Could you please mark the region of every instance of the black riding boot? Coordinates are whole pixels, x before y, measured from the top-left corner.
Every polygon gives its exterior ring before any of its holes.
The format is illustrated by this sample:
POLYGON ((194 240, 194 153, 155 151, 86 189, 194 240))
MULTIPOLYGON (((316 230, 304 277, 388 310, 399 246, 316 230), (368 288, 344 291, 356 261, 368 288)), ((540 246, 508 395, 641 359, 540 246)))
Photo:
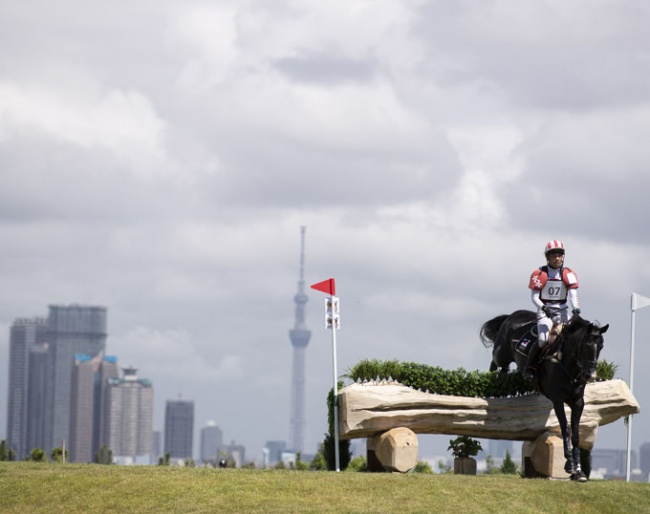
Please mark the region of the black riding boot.
POLYGON ((532 381, 535 375, 536 371, 535 365, 537 361, 541 349, 537 341, 534 341, 533 346, 528 354, 526 363, 524 367, 523 376, 526 380, 532 381))

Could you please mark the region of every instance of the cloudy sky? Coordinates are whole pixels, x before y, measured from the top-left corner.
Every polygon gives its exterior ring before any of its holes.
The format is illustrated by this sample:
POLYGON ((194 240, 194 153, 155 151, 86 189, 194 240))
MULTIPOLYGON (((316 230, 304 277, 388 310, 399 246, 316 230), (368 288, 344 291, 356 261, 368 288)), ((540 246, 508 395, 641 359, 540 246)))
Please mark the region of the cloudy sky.
MULTIPOLYGON (((9 328, 15 318, 47 314, 48 305, 78 303, 108 307, 108 351, 155 383, 157 428, 162 429, 165 400, 181 396, 196 400, 196 429, 215 419, 227 440, 246 445, 248 458, 259 458, 265 441, 289 438, 291 347, 289 340, 299 268, 300 226, 306 226, 305 279, 308 285, 335 276, 342 309, 342 328, 338 334, 338 368, 341 373, 363 358, 398 359, 446 367, 487 370, 491 356, 476 336, 481 323, 495 315, 531 306, 527 284, 531 270, 542 264, 546 240, 561 238, 567 247, 566 264, 578 271, 583 316, 611 325, 602 357, 619 365, 619 378, 630 378, 630 296, 633 291, 650 297, 650 156, 646 145, 650 126, 650 4, 641 0, 502 0, 382 0, 240 0, 80 1, 0 1, 0 289, 0 363, 7 363, 9 328)), ((330 334, 324 329, 323 294, 308 290, 307 324, 313 333, 307 352, 308 447, 315 450, 326 430, 325 397, 332 382, 330 334)), ((634 418, 633 448, 650 439, 650 421, 645 411, 650 379, 642 373, 650 358, 650 309, 637 312, 634 392, 644 412, 634 418)), ((626 448, 626 428, 621 421, 600 430, 597 448, 626 448)), ((6 370, 0 374, 0 438, 6 434, 6 370)))

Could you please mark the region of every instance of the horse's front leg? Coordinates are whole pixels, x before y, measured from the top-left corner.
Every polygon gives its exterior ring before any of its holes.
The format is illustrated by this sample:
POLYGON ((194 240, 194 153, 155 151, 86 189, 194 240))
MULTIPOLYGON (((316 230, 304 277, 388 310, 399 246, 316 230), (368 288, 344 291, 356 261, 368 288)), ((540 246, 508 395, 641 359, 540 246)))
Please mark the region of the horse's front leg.
POLYGON ((554 411, 559 422, 562 434, 564 454, 566 460, 565 469, 566 472, 572 475, 576 472, 576 467, 571 446, 571 435, 569 431, 568 421, 565 412, 563 402, 554 402, 554 411))
POLYGON ((579 434, 580 419, 584 408, 584 401, 582 397, 580 397, 571 408, 571 432, 572 458, 574 463, 575 473, 572 473, 572 479, 584 482, 588 480, 586 474, 582 471, 580 463, 579 434))

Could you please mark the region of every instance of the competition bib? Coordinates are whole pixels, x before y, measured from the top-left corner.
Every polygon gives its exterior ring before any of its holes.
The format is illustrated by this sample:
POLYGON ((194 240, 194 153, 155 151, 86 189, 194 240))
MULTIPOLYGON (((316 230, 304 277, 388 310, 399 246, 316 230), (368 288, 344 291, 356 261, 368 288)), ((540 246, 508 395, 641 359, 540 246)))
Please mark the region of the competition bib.
POLYGON ((567 289, 562 280, 548 280, 541 292, 540 299, 544 301, 558 302, 562 302, 566 301, 567 297, 567 289))

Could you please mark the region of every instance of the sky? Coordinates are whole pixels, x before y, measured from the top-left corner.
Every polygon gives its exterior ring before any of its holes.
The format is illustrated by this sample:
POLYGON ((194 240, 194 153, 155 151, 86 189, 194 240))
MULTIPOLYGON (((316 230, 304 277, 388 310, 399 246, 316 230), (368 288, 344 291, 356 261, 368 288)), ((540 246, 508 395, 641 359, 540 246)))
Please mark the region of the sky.
MULTIPOLYGON (((429 0, 262 0, 22 1, 1 0, 0 5, 0 341, 0 368, 8 359, 9 328, 16 318, 47 315, 49 304, 88 304, 108 307, 107 352, 155 384, 155 427, 162 430, 166 399, 194 399, 196 434, 211 419, 224 431, 224 441, 246 445, 247 459, 260 459, 265 441, 289 439, 291 348, 288 332, 293 326, 300 261, 300 227, 305 226, 305 283, 335 278, 341 306, 337 367, 341 374, 365 357, 419 362, 449 369, 488 370, 491 355, 477 337, 484 320, 532 305, 527 285, 531 271, 544 263, 543 248, 548 239, 562 239, 567 249, 565 264, 577 272, 583 317, 609 325, 601 358, 618 365, 617 377, 630 381, 631 293, 650 296, 650 156, 646 145, 650 124, 650 4, 641 0, 461 0, 452 2, 429 0)), ((324 328, 324 295, 308 288, 307 327, 313 331, 306 355, 307 451, 314 452, 327 430, 325 399, 333 380, 331 334, 324 328)), ((643 371, 650 358, 650 309, 636 311, 634 393, 643 411, 633 418, 632 449, 650 439, 649 378, 643 371)), ((622 420, 600 429, 595 448, 626 448, 626 428, 622 420)), ((7 368, 0 372, 0 438, 6 434, 7 368)), ((445 453, 449 436, 426 436, 419 453, 445 453)))

